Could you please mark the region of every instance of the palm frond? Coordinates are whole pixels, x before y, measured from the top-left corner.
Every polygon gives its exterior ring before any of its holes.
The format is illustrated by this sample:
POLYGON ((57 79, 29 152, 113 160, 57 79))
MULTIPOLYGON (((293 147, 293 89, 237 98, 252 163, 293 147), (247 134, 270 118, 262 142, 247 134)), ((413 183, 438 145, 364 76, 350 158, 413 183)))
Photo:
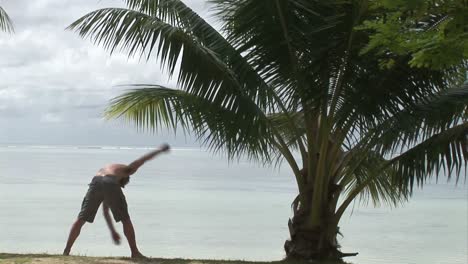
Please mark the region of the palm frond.
POLYGON ((389 162, 376 152, 370 152, 366 157, 359 167, 355 170, 353 175, 347 175, 347 177, 342 179, 341 185, 346 186, 345 192, 345 201, 348 199, 352 200, 354 199, 353 195, 359 194, 361 202, 365 204, 372 202, 374 206, 378 206, 383 203, 391 206, 395 206, 406 201, 409 197, 409 191, 406 189, 402 189, 398 186, 394 184, 394 180, 397 176, 398 171, 392 167, 388 167, 381 169, 389 162))
POLYGON ((465 122, 435 135, 403 153, 390 161, 388 166, 394 167, 397 171, 398 178, 395 185, 401 188, 407 188, 412 189, 415 182, 421 186, 431 176, 435 175, 438 180, 440 172, 445 172, 448 180, 455 174, 457 183, 461 175, 462 168, 466 167, 468 159, 468 122, 465 122))
POLYGON ((183 30, 166 23, 159 19, 137 11, 120 8, 106 8, 91 12, 76 21, 67 28, 68 29, 77 31, 84 39, 88 37, 95 43, 101 45, 112 53, 117 49, 128 51, 129 57, 137 54, 141 56, 146 55, 148 60, 157 47, 156 55, 161 56, 161 62, 166 65, 171 75, 176 65, 177 60, 184 46, 197 46, 196 42, 192 40, 185 34, 183 30))
MULTIPOLYGON (((339 221, 342 216, 351 203, 358 197, 361 203, 366 204, 372 202, 374 206, 378 206, 384 204, 392 206, 396 206, 408 200, 411 193, 408 188, 400 188, 394 181, 398 174, 397 170, 390 166, 385 166, 389 163, 385 158, 376 152, 369 152, 364 156, 357 154, 364 158, 355 169, 352 170, 352 173, 345 173, 339 184, 340 188, 344 188, 342 195, 343 199, 336 212, 335 221, 339 221)), ((348 155, 354 155, 349 152, 348 155)))
POLYGON ((156 17, 172 25, 177 26, 181 25, 181 20, 183 17, 179 15, 181 11, 184 11, 183 8, 187 8, 183 2, 178 0, 125 0, 126 3, 129 9, 135 10, 150 15, 148 16, 156 17))
MULTIPOLYGON (((408 150, 427 140, 432 140, 436 135, 446 133, 455 126, 466 123, 467 119, 468 86, 466 84, 458 88, 450 89, 424 99, 418 103, 400 111, 395 115, 382 121, 372 129, 356 132, 361 134, 356 141, 356 145, 352 147, 351 153, 353 158, 349 160, 350 167, 347 170, 347 174, 352 174, 354 170, 358 168, 369 151, 375 151, 388 158, 396 157, 400 153, 408 150)), ((436 164, 433 156, 428 167, 419 167, 421 175, 417 177, 421 179, 440 169, 441 163, 436 164)), ((449 153, 444 153, 449 156, 444 157, 447 166, 452 157, 449 153)), ((456 156, 457 161, 457 166, 464 162, 460 156, 456 156)), ((412 177, 417 175, 411 176, 405 173, 405 177, 412 177)))
POLYGON ((14 31, 13 25, 10 18, 3 8, 1 6, 0 8, 0 31, 4 31, 8 33, 10 33, 14 31))
POLYGON ((410 57, 406 56, 394 56, 395 64, 389 69, 380 67, 378 61, 379 55, 373 53, 364 55, 353 54, 352 60, 353 64, 349 65, 345 85, 336 114, 336 127, 340 128, 349 122, 358 124, 362 126, 362 130, 366 130, 370 129, 378 124, 380 120, 384 120, 393 116, 402 111, 402 109, 410 107, 421 98, 429 98, 440 92, 460 84, 460 79, 463 78, 466 72, 466 65, 455 66, 449 69, 441 70, 436 70, 421 68, 415 69, 408 65, 410 57))
MULTIPOLYGON (((284 90, 283 94, 290 97, 297 95, 299 89, 310 97, 316 96, 325 87, 320 87, 316 80, 317 75, 311 76, 306 81, 304 75, 316 71, 324 66, 323 61, 334 61, 336 50, 340 49, 345 41, 341 33, 343 29, 344 13, 335 1, 326 2, 322 1, 292 1, 280 0, 276 1, 264 0, 215 0, 217 13, 225 22, 224 30, 228 33, 227 38, 255 69, 268 83, 280 90, 284 90), (312 91, 309 85, 314 83, 318 84, 311 87, 316 89, 312 91)), ((292 101, 290 105, 296 105, 292 101)))
POLYGON ((214 28, 195 12, 180 0, 126 0, 129 9, 138 11, 140 12, 159 19, 176 27, 183 28, 189 35, 193 37, 202 44, 217 53, 222 54, 226 53, 225 48, 232 48, 225 38, 214 28))
POLYGON ((271 125, 282 137, 286 141, 287 145, 294 149, 300 149, 299 142, 303 142, 303 136, 305 136, 305 129, 304 118, 303 113, 299 112, 294 113, 279 113, 269 114, 268 118, 271 125))
POLYGON ((377 135, 379 139, 376 145, 377 149, 382 153, 391 154, 396 151, 400 152, 415 144, 444 131, 456 125, 468 121, 468 84, 465 84, 458 88, 449 89, 428 97, 424 98, 411 107, 409 107, 383 123, 383 127, 386 127, 384 131, 380 131, 377 135))
POLYGON ((134 9, 159 18, 185 30, 187 34, 191 36, 214 53, 222 61, 232 69, 232 73, 243 85, 243 90, 248 94, 252 95, 256 94, 257 104, 266 107, 273 108, 273 105, 282 103, 275 93, 274 89, 267 85, 264 81, 241 54, 212 26, 180 0, 126 0, 130 9, 134 9))
POLYGON ((262 116, 251 117, 252 113, 244 110, 232 111, 215 102, 211 102, 202 97, 180 90, 169 89, 161 86, 153 85, 139 85, 134 87, 139 89, 132 90, 114 99, 105 114, 109 118, 121 117, 133 122, 141 129, 147 129, 170 128, 175 130, 179 127, 186 131, 193 131, 202 143, 214 151, 226 150, 230 158, 245 154, 254 159, 266 161, 270 158, 271 145, 269 145, 271 132, 266 119, 262 116))

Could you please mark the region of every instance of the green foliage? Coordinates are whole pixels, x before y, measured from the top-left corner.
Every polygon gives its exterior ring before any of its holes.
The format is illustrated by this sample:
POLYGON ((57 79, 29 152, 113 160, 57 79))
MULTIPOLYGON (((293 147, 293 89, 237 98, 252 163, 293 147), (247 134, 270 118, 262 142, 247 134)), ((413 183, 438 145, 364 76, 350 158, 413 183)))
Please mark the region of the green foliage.
MULTIPOLYGON (((468 59, 468 3, 464 0, 401 0, 395 1, 383 0, 370 1, 370 8, 374 14, 357 29, 371 31, 369 44, 361 51, 365 53, 376 50, 380 54, 392 53, 396 55, 411 55, 410 66, 415 67, 422 67, 436 69, 442 69, 462 64, 468 59)), ((392 68, 394 61, 393 57, 380 60, 382 67, 392 68)))

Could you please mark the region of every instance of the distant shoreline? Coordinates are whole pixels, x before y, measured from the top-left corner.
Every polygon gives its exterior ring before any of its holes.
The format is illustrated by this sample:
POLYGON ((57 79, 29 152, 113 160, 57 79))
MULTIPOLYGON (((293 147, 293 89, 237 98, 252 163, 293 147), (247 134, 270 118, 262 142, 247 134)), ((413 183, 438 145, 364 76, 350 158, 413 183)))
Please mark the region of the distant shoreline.
MULTIPOLYGON (((4 144, 0 143, 0 148, 11 149, 59 149, 87 149, 94 150, 92 149, 101 150, 150 150, 156 148, 156 146, 132 146, 124 145, 120 146, 114 145, 52 145, 30 144, 4 144)), ((184 147, 176 147, 171 148, 177 150, 194 150, 207 151, 203 148, 198 146, 184 147)))

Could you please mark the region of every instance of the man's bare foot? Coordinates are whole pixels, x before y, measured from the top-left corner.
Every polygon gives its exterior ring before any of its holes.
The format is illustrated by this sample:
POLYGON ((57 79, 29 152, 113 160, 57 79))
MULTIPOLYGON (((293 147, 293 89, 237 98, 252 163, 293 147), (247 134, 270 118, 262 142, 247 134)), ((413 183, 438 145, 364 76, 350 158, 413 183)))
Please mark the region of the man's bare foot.
POLYGON ((148 258, 139 252, 132 254, 131 258, 134 259, 146 259, 148 258))

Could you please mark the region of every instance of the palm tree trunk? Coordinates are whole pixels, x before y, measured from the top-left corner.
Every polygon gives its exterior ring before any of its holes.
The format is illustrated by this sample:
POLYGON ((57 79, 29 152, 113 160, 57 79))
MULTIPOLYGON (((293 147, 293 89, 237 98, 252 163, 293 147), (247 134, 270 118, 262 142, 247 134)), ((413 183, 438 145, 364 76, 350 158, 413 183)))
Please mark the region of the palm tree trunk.
POLYGON ((312 206, 313 189, 306 192, 301 194, 301 198, 293 203, 293 210, 294 214, 288 223, 290 234, 290 239, 286 241, 284 247, 286 252, 287 258, 309 260, 316 260, 329 259, 338 260, 342 258, 343 254, 338 250, 339 246, 337 239, 337 235, 339 231, 338 222, 334 221, 334 216, 336 205, 336 200, 334 196, 330 197, 320 207, 325 209, 320 212, 310 213, 314 209, 312 206), (320 224, 312 227, 310 224, 313 220, 312 215, 320 214, 320 224))

